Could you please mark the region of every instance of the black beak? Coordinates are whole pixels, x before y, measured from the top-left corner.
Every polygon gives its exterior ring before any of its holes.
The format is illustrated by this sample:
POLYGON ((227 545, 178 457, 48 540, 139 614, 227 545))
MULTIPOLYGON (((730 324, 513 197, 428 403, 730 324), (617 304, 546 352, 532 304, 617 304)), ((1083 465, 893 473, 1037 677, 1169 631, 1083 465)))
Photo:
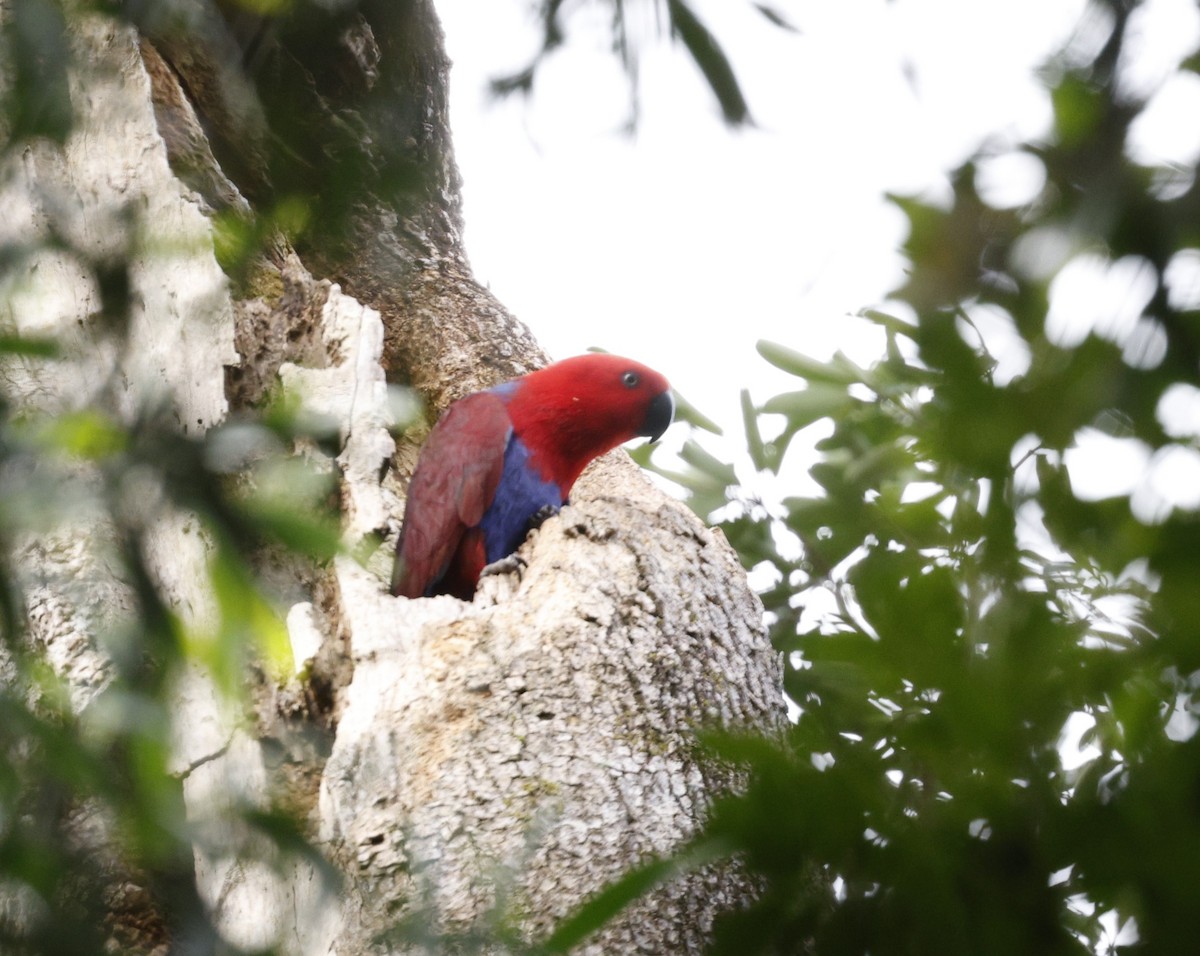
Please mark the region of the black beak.
POLYGON ((648 438, 652 441, 657 441, 666 430, 673 420, 675 406, 671 392, 669 390, 656 395, 648 406, 645 418, 637 434, 648 438))

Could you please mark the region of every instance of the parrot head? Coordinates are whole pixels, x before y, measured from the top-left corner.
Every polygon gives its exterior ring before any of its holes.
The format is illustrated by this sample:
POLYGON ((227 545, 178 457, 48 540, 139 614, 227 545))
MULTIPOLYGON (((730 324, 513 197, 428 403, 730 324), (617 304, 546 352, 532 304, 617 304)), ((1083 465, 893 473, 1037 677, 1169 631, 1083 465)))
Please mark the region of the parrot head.
POLYGON ((567 491, 591 459, 639 436, 657 440, 673 421, 674 403, 666 377, 638 362, 615 355, 594 353, 566 359, 524 376, 509 401, 510 414, 523 440, 534 451, 540 471, 567 491))

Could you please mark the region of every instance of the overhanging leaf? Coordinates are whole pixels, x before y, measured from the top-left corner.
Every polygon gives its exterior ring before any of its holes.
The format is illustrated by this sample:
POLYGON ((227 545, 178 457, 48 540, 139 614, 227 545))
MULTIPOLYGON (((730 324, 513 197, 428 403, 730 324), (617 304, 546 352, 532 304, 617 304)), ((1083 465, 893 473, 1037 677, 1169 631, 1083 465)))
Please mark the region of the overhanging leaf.
POLYGON ((680 39, 699 68, 717 99, 724 119, 729 125, 738 126, 750 122, 749 109, 729 60, 715 37, 683 0, 668 0, 667 7, 673 33, 680 39))
POLYGON ((793 349, 765 340, 759 340, 755 346, 759 354, 771 364, 782 370, 811 382, 823 382, 831 384, 849 385, 859 380, 849 368, 843 365, 821 362, 793 349))
POLYGON ((686 848, 665 859, 657 858, 634 868, 595 896, 564 921, 541 947, 542 952, 551 954, 568 952, 610 921, 628 905, 665 881, 693 870, 726 854, 727 848, 724 841, 709 838, 696 841, 686 848))

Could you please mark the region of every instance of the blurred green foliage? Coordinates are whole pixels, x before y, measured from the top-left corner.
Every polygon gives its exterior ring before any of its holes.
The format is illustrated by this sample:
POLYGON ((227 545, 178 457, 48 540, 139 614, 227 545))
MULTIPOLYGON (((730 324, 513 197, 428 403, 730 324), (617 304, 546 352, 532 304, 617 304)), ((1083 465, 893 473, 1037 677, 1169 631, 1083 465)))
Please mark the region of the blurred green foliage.
MULTIPOLYGON (((305 554, 323 561, 336 545, 336 522, 320 500, 289 499, 287 517, 276 492, 254 475, 269 464, 269 455, 241 470, 236 484, 214 460, 230 429, 268 429, 234 422, 198 439, 179 435, 173 416, 148 413, 128 425, 97 409, 49 415, 18 408, 0 397, 0 546, 5 554, 37 552, 43 536, 81 535, 126 592, 126 613, 113 618, 91 635, 109 670, 93 695, 76 698, 66 675, 51 669, 29 631, 24 609, 42 584, 31 569, 2 568, 3 612, 0 634, 0 883, 10 907, 0 919, 0 949, 7 953, 100 953, 109 935, 128 947, 165 940, 207 952, 218 946, 215 930, 195 888, 194 851, 206 844, 185 815, 182 786, 188 771, 175 765, 172 732, 177 683, 190 668, 204 670, 235 708, 247 690, 247 675, 257 668, 279 680, 292 670, 291 652, 279 613, 256 582, 253 554, 264 545, 308 546, 305 554), (208 586, 217 606, 210 630, 187 624, 167 600, 149 557, 152 528, 170 514, 186 514, 207 548, 208 586), (113 929, 115 873, 144 888, 146 904, 135 914, 147 937, 133 940, 113 929), (13 919, 12 900, 21 901, 21 917, 13 919), (100 845, 93 838, 104 820, 100 845)), ((242 852, 249 858, 265 854, 254 834, 270 836, 266 860, 282 863, 288 854, 309 850, 289 809, 248 805, 230 811, 246 825, 242 852)), ((57 584, 88 605, 87 587, 106 586, 101 580, 57 584)), ((292 441, 297 434, 260 435, 259 447, 292 441)), ((23 351, 18 342, 0 360, 23 351)))
MULTIPOLYGON (((1098 498, 1095 475, 1068 465, 1072 450, 1108 435, 1112 455, 1144 456, 1152 468, 1171 455, 1200 456, 1200 304, 1180 294, 1182 263, 1200 244, 1197 168, 1145 168, 1130 158, 1129 129, 1147 104, 1130 91, 1121 68, 1137 4, 1093 3, 1089 25, 1108 38, 1091 51, 1073 45, 1044 69, 1054 123, 1045 140, 1017 144, 1011 151, 1036 160, 1045 180, 1034 199, 1014 209, 988 205, 978 171, 993 157, 985 151, 952 174, 949 201, 895 197, 909 222, 908 275, 890 311, 863 314, 883 332, 884 352, 865 369, 841 355, 818 362, 778 343, 759 343, 764 359, 796 377, 797 388, 758 403, 743 395, 748 453, 755 470, 790 477, 806 491, 768 503, 692 439, 670 476, 685 486, 698 512, 713 514, 759 580, 773 639, 785 656, 785 686, 795 717, 782 741, 714 734, 714 753, 748 771, 746 793, 718 803, 705 837, 739 855, 764 889, 757 904, 719 925, 718 953, 1181 953, 1195 950, 1195 888, 1200 885, 1200 525, 1194 489, 1145 480, 1135 492, 1098 498), (1079 318, 1089 329, 1068 335, 1047 320, 1063 268, 1086 257, 1105 265, 1121 261, 1154 278, 1145 308, 1120 329, 1098 314, 1079 318), (821 427, 803 483, 788 456, 821 427), (1188 395, 1190 423, 1170 423, 1163 396, 1188 395)), ((1179 64, 1179 75, 1195 75, 1200 57, 1179 64)))
MULTIPOLYGON (((110 938, 135 950, 169 939, 182 950, 235 952, 219 938, 194 883, 195 850, 212 848, 184 811, 183 786, 188 770, 178 766, 173 739, 178 681, 193 668, 206 673, 234 708, 240 707, 253 672, 281 681, 292 671, 291 651, 278 609, 256 582, 255 555, 262 546, 299 548, 316 562, 329 558, 337 545, 336 519, 325 504, 328 489, 305 501, 291 493, 285 504, 272 484, 257 477, 273 463, 261 449, 290 444, 299 433, 235 422, 193 439, 179 435, 172 415, 146 414, 128 425, 96 409, 47 415, 20 409, 0 398, 0 545, 6 558, 17 548, 37 550, 42 536, 81 535, 126 592, 125 610, 91 635, 109 670, 91 696, 75 697, 67 675, 51 669, 29 631, 24 609, 42 583, 27 569, 3 568, 3 623, 0 647, 0 880, 9 908, 0 918, 0 948, 6 953, 100 954, 110 938), (172 514, 187 516, 207 550, 207 589, 216 598, 211 627, 186 623, 168 601, 149 557, 154 526, 172 514), (260 457, 240 464, 235 482, 221 448, 233 430, 254 430, 260 457), (122 936, 120 887, 139 886, 143 904, 129 904, 143 937, 122 936)), ((290 808, 234 802, 230 820, 241 820, 239 855, 281 865, 296 853, 317 860, 290 808)), ((86 588, 106 586, 101 580, 57 584, 88 606, 86 588)))
MULTIPOLYGON (((257 677, 282 682, 295 672, 280 607, 258 581, 257 558, 270 549, 319 565, 339 549, 338 518, 332 506, 332 476, 317 475, 290 456, 297 442, 324 443, 328 437, 281 404, 253 417, 235 418, 199 437, 182 434, 173 409, 151 406, 129 415, 117 369, 107 383, 82 382, 92 401, 86 408, 28 386, 45 371, 79 358, 50 339, 25 337, 16 330, 13 301, 43 252, 66 257, 96 284, 102 308, 88 328, 92 347, 120 354, 131 321, 133 258, 152 262, 157 250, 129 247, 106 257, 72 240, 68 220, 77 210, 46 201, 45 233, 0 245, 0 521, 0 952, 75 955, 172 947, 172 952, 237 952, 219 935, 194 879, 197 851, 284 866, 303 856, 332 887, 335 875, 308 843, 292 807, 234 798, 223 819, 231 835, 219 846, 185 809, 183 791, 191 768, 179 766, 175 731, 180 681, 193 671, 207 675, 234 715, 246 706, 248 685, 257 677), (168 597, 151 556, 156 524, 181 518, 197 542, 203 586, 213 597, 212 613, 187 621, 168 597), (53 665, 26 613, 39 604, 65 616, 48 627, 56 638, 78 627, 77 642, 90 645, 101 672, 80 683, 53 665), (93 580, 58 579, 51 554, 66 540, 77 546, 97 572, 93 580), (121 592, 113 602, 89 590, 121 592)), ((55 0, 11 0, 0 18, 3 72, 0 159, 9 164, 33 143, 63 144, 76 123, 67 81, 71 60, 69 13, 55 0)))

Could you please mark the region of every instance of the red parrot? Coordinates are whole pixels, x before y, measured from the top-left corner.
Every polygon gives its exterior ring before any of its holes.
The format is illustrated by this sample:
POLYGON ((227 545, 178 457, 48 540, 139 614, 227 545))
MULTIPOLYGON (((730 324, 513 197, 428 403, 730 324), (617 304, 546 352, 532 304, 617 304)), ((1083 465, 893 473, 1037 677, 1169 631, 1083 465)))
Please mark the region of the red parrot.
POLYGON ((572 357, 484 391, 473 393, 452 404, 435 426, 420 454, 409 489, 392 582, 391 593, 411 598, 445 593, 470 601, 483 567, 513 554, 536 521, 564 505, 576 479, 592 459, 639 435, 656 441, 672 421, 675 406, 665 377, 634 361, 607 353, 572 357))

